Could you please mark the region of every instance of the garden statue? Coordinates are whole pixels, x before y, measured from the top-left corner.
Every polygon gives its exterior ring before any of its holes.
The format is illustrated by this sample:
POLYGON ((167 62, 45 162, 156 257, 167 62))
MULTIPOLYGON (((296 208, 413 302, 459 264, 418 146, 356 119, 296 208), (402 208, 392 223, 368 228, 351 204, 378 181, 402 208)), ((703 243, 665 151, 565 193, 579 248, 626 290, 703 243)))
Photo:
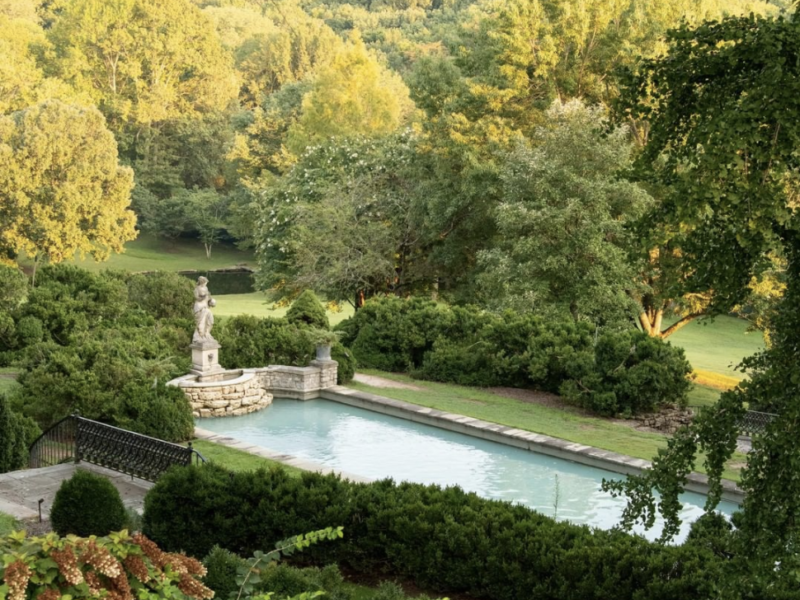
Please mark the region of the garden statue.
POLYGON ((213 326, 214 320, 211 310, 216 304, 215 300, 211 297, 207 286, 208 280, 206 277, 200 276, 194 291, 194 300, 193 311, 196 327, 193 337, 193 342, 214 341, 214 339, 211 335, 211 330, 213 326))

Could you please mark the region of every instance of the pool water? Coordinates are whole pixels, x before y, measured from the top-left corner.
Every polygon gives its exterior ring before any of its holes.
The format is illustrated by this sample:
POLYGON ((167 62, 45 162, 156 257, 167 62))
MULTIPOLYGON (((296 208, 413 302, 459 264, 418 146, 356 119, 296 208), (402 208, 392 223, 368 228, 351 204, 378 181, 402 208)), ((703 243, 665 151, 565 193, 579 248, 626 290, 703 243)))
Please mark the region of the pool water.
MULTIPOLYGON (((326 400, 300 401, 277 399, 271 406, 261 411, 238 417, 196 419, 199 427, 246 442, 317 463, 338 470, 373 479, 391 478, 395 480, 447 486, 456 485, 483 497, 519 503, 558 519, 609 529, 619 522, 626 501, 601 490, 602 479, 617 480, 624 477, 608 471, 430 426, 326 400)), ((705 496, 687 492, 683 497, 683 528, 677 542, 688 534, 689 524, 702 514, 705 496)), ((722 502, 717 510, 729 516, 737 507, 734 503, 722 502)), ((658 524, 653 530, 640 532, 650 539, 658 538, 660 528, 658 524)))

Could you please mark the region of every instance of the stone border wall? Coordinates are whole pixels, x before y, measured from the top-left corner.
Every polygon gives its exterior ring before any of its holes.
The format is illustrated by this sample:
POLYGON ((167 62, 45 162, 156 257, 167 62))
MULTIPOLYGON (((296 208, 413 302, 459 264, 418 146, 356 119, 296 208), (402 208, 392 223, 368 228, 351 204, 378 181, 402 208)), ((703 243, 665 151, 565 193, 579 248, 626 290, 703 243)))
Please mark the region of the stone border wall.
POLYGON ((307 367, 275 366, 251 369, 230 370, 199 377, 193 373, 173 380, 167 384, 179 387, 183 390, 192 407, 193 415, 200 418, 244 415, 269 406, 275 396, 288 399, 308 400, 319 397, 322 390, 336 386, 337 382, 338 362, 331 360, 315 360, 307 367))

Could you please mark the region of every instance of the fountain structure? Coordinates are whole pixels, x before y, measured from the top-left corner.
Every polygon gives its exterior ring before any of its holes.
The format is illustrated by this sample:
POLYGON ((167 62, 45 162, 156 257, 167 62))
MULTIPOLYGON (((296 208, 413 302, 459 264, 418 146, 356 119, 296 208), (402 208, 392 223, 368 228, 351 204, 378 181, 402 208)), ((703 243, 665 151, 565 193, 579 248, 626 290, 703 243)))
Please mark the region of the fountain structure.
POLYGON ((209 291, 207 278, 200 276, 194 291, 193 313, 196 326, 191 346, 192 356, 192 367, 189 374, 170 381, 169 385, 179 386, 187 396, 195 417, 239 416, 262 409, 271 404, 274 396, 304 400, 319 397, 320 391, 337 385, 338 362, 329 359, 313 360, 308 367, 271 365, 257 368, 225 369, 219 364, 219 352, 221 345, 211 335, 214 322, 212 310, 216 304, 209 291))

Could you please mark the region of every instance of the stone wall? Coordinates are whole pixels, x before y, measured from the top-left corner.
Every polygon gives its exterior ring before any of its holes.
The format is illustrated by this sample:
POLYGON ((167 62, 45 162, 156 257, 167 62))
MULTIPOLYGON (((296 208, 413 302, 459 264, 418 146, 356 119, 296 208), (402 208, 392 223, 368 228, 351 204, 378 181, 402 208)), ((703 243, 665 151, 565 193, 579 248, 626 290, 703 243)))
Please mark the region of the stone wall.
POLYGON ((239 416, 261 409, 271 404, 274 396, 302 400, 307 400, 319 397, 322 390, 335 386, 337 382, 338 362, 330 360, 315 360, 307 367, 275 366, 253 369, 231 370, 204 376, 190 374, 170 381, 168 385, 174 385, 182 388, 190 403, 195 417, 239 416))

